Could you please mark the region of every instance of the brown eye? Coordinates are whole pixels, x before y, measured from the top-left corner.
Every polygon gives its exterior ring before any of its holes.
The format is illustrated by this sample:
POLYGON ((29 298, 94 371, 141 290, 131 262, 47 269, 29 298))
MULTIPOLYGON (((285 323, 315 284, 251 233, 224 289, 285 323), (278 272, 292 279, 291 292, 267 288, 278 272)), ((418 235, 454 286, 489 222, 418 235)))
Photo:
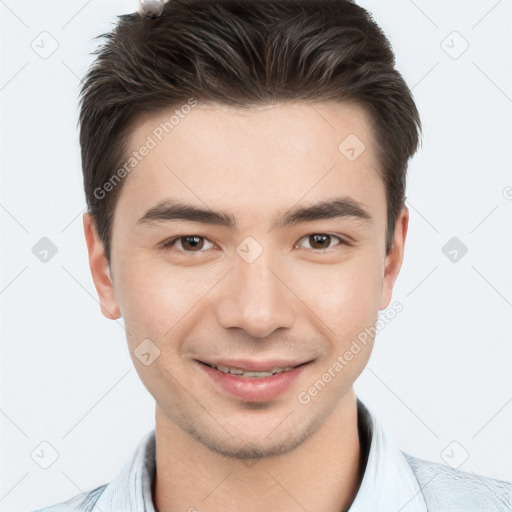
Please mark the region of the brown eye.
POLYGON ((188 236, 180 238, 181 246, 187 251, 190 249, 195 252, 196 251, 200 251, 204 245, 204 239, 201 237, 193 235, 195 236, 188 236))
POLYGON ((205 252, 201 250, 203 249, 205 245, 206 238, 201 236, 195 235, 188 235, 184 236, 176 237, 163 243, 162 246, 165 249, 170 249, 177 245, 182 247, 177 249, 178 252, 192 253, 196 253, 205 252))
POLYGON ((325 249, 329 247, 331 239, 330 235, 322 234, 314 234, 309 236, 309 240, 310 244, 313 249, 325 249))
POLYGON ((349 245, 346 241, 338 236, 326 233, 315 233, 305 236, 302 240, 307 240, 312 250, 321 252, 332 247, 331 242, 334 240, 338 240, 339 243, 333 245, 343 245, 341 244, 349 245))

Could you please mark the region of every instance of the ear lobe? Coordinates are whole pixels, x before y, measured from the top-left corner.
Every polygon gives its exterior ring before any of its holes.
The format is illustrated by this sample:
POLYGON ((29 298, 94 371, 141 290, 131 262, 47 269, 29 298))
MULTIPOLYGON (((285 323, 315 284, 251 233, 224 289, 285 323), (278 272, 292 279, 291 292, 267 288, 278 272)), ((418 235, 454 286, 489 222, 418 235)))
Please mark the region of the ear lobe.
POLYGON ((88 250, 89 260, 89 265, 94 284, 99 298, 101 312, 106 318, 114 320, 120 318, 121 315, 119 306, 115 297, 112 275, 104 249, 103 244, 97 232, 93 216, 86 212, 83 216, 84 233, 88 250))
POLYGON ((408 229, 409 215, 409 210, 405 205, 397 218, 395 225, 395 230, 391 248, 385 258, 384 266, 383 283, 379 309, 383 310, 387 308, 391 301, 393 288, 399 273, 403 260, 405 242, 408 229))

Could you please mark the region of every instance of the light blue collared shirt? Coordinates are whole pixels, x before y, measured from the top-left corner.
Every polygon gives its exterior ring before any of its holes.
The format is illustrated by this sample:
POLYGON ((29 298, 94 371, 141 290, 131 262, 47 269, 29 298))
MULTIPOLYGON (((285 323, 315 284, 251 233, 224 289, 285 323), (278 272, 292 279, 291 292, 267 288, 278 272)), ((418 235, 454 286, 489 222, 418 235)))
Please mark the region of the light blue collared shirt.
MULTIPOLYGON (((369 443, 368 459, 360 488, 348 512, 512 512, 512 483, 481 476, 455 469, 443 464, 428 461, 408 455, 396 446, 375 416, 357 399, 359 432, 362 439, 365 435, 369 443)), ((155 430, 145 434, 131 457, 126 461, 119 474, 109 483, 76 496, 62 503, 41 509, 33 512, 157 512, 153 505, 151 489, 156 473, 155 450, 155 430)))

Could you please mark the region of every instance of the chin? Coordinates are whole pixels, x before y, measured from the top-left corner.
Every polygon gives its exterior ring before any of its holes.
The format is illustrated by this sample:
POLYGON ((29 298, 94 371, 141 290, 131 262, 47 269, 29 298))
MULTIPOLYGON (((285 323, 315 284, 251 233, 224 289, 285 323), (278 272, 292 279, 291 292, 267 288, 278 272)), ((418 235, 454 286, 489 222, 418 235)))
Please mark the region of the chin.
MULTIPOLYGON (((299 424, 291 422, 281 423, 274 421, 272 426, 256 431, 254 425, 252 429, 240 427, 235 429, 243 433, 226 436, 224 429, 217 437, 213 431, 191 429, 187 431, 194 439, 210 450, 225 457, 244 460, 249 459, 257 459, 275 457, 291 452, 302 444, 317 428, 318 424, 299 424)), ((231 432, 235 431, 232 425, 227 431, 231 432)))
POLYGON ((304 440, 307 436, 299 436, 296 432, 294 437, 287 436, 283 439, 270 441, 269 439, 251 439, 244 436, 243 440, 234 438, 230 439, 216 440, 211 438, 203 439, 196 437, 197 440, 203 444, 210 450, 215 452, 225 457, 239 459, 243 460, 268 458, 283 455, 297 448, 304 440))

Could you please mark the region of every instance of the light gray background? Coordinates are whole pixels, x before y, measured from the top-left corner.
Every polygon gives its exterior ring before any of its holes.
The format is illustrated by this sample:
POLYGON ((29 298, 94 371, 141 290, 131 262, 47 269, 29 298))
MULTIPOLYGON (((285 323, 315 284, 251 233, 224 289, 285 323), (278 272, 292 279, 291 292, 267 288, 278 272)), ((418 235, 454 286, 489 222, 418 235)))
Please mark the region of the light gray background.
MULTIPOLYGON (((440 462, 448 461, 462 469, 512 481, 512 79, 511 0, 446 1, 364 0, 359 3, 371 11, 394 45, 399 69, 412 89, 424 123, 423 147, 410 164, 408 199, 411 217, 404 264, 393 298, 403 303, 404 310, 380 333, 370 363, 355 386, 358 393, 402 449, 414 455, 440 462), (469 249, 454 263, 441 250, 455 236, 469 249)), ((0 477, 0 512, 23 511, 59 501, 112 480, 154 421, 153 399, 141 384, 129 358, 121 322, 110 321, 101 316, 87 262, 81 217, 84 207, 76 123, 79 83, 92 59, 93 37, 110 29, 116 15, 136 10, 136 0, 25 0, 0 0, 2 63, 0 72, 1 158, 0 222, 2 227, 0 293, 1 314, 0 477), (40 238, 47 237, 59 248, 57 254, 44 264, 31 251, 40 238), (41 442, 49 442, 59 457, 47 470, 39 466, 51 463, 52 449, 41 442), (46 58, 56 43, 56 52, 46 58)))

